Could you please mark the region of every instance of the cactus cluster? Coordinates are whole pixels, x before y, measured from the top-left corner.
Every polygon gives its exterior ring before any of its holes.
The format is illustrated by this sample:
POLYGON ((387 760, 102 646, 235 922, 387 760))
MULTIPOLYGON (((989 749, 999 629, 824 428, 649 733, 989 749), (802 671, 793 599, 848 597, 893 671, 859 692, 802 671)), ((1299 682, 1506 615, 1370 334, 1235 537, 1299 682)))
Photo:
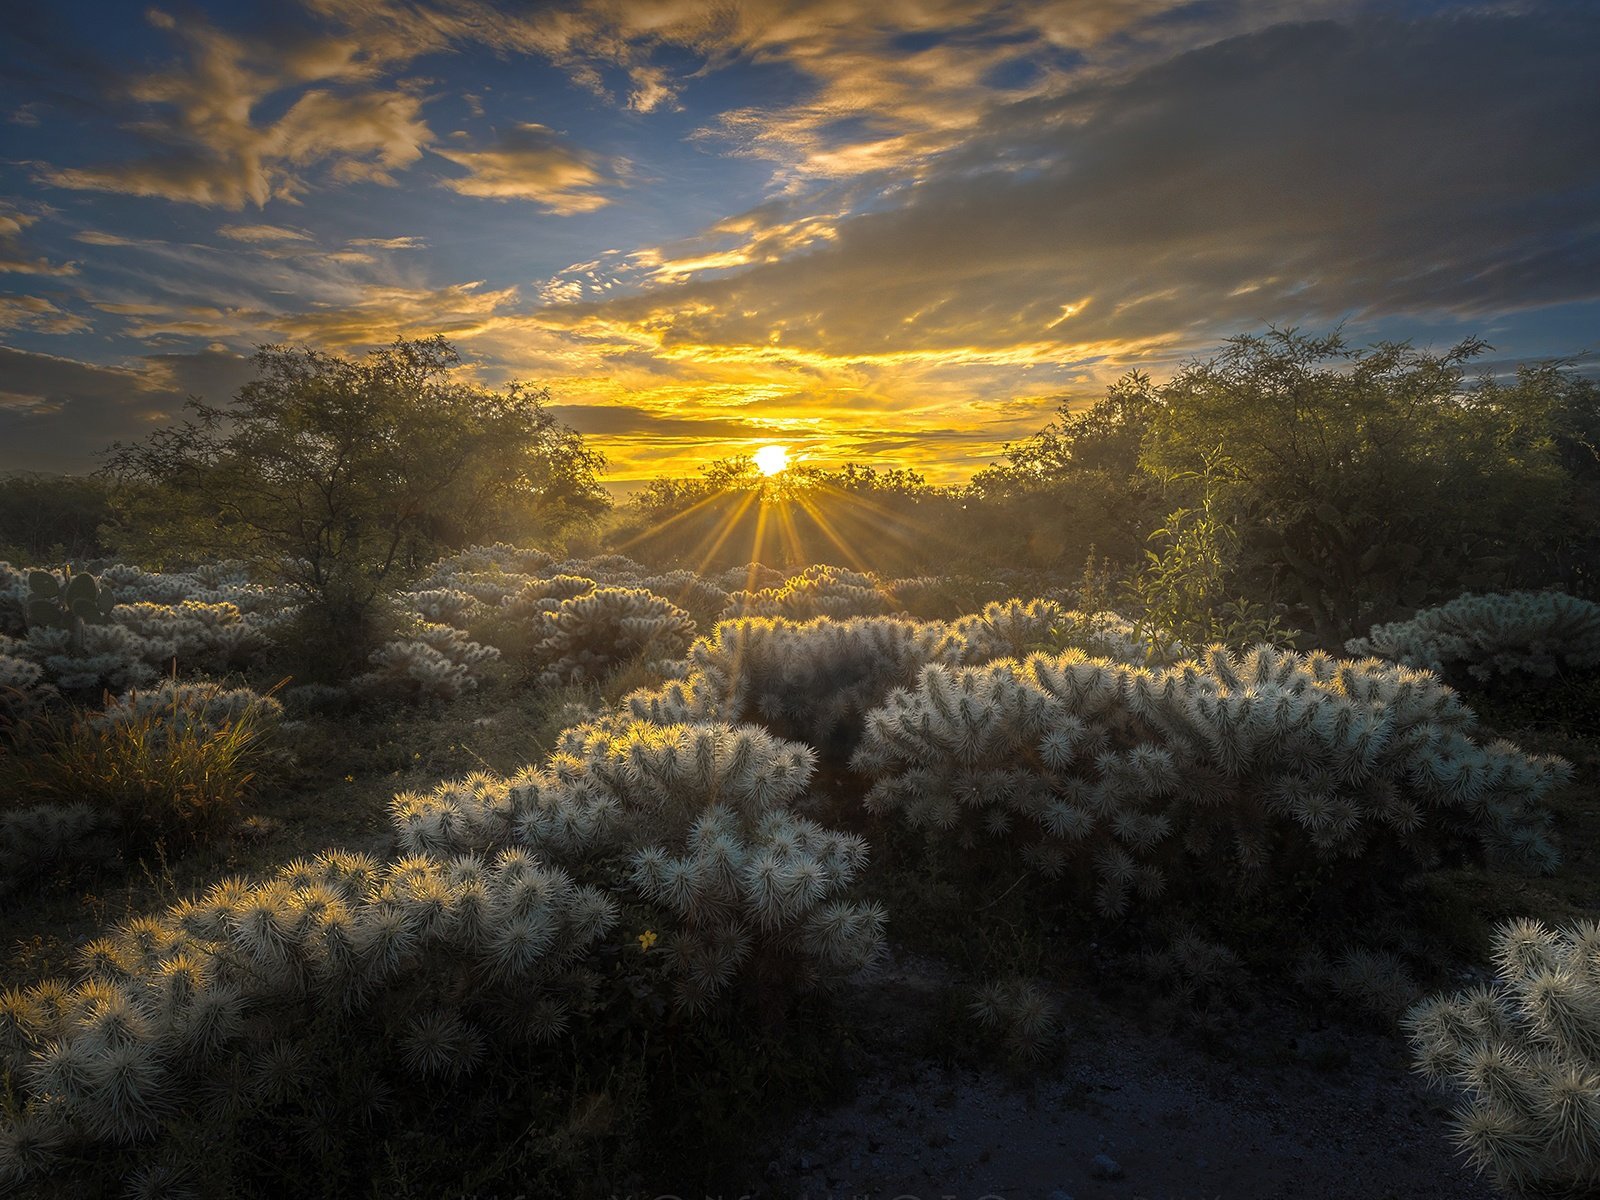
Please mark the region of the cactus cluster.
POLYGON ((873 780, 866 807, 967 843, 999 838, 1049 877, 1095 882, 1096 907, 1106 916, 1124 915, 1135 895, 1154 900, 1176 878, 1188 889, 1237 880, 1254 885, 1311 860, 1374 855, 1373 875, 1426 864, 1445 846, 1472 841, 1545 870, 1557 860, 1541 800, 1571 774, 1563 759, 1525 754, 1510 743, 1478 741, 1474 715, 1434 676, 1374 660, 1340 662, 1320 653, 1304 656, 1263 646, 1241 659, 1215 646, 1203 658, 1152 671, 1070 652, 972 668, 926 667, 913 690, 897 692, 870 714, 852 765, 873 780))
POLYGON ((822 617, 836 619, 887 614, 894 606, 892 599, 870 575, 833 566, 818 565, 808 567, 782 584, 758 590, 736 592, 730 597, 726 613, 728 617, 772 617, 802 621, 822 617))
POLYGON ((542 682, 553 685, 599 679, 618 666, 635 659, 675 659, 684 653, 694 637, 694 623, 686 612, 656 594, 642 589, 603 587, 562 601, 540 615, 539 635, 529 651, 529 660, 540 669, 542 682))
POLYGON ((1487 1169, 1504 1190, 1522 1195, 1592 1195, 1600 1185, 1600 923, 1585 921, 1554 931, 1533 920, 1520 920, 1500 927, 1494 942, 1494 983, 1428 999, 1411 1009, 1404 1020, 1417 1067, 1429 1080, 1458 1090, 1464 1101, 1455 1114, 1456 1143, 1480 1169, 1487 1169))
POLYGON ((425 624, 408 639, 388 642, 371 654, 369 661, 374 669, 348 681, 352 691, 385 700, 452 700, 479 686, 486 666, 500 658, 499 650, 469 640, 464 632, 447 625, 425 624))
POLYGON ((183 1125, 215 1136, 264 1107, 313 1101, 335 1063, 308 1051, 307 1039, 338 1015, 343 1050, 361 1055, 375 1080, 387 1061, 418 1076, 455 1075, 472 1068, 487 1040, 546 1042, 566 1028, 568 996, 583 983, 573 970, 618 918, 613 900, 514 849, 494 858, 406 858, 380 866, 364 856, 335 852, 289 864, 263 884, 229 879, 157 916, 138 918, 81 949, 79 978, 70 988, 52 982, 0 996, 0 1069, 19 1090, 0 1137, 0 1185, 27 1186, 61 1153, 107 1155, 183 1125))
POLYGON ((1550 678, 1563 668, 1587 672, 1600 667, 1600 605, 1558 592, 1518 592, 1506 594, 1464 595, 1443 605, 1418 612, 1409 620, 1373 627, 1366 637, 1346 642, 1347 652, 1359 655, 1374 655, 1409 666, 1447 674, 1460 670, 1482 683, 1498 676, 1550 678))
POLYGON ((132 690, 107 702, 102 710, 88 719, 91 726, 103 728, 133 725, 157 716, 161 721, 154 726, 161 736, 193 734, 204 737, 245 719, 262 730, 275 726, 282 717, 282 705, 273 697, 260 694, 248 688, 227 688, 214 683, 167 680, 154 690, 132 690))
POLYGON ((815 758, 807 747, 775 739, 761 729, 712 723, 662 725, 620 718, 567 729, 546 765, 505 779, 482 775, 442 785, 429 794, 401 793, 392 806, 400 844, 409 853, 487 852, 513 846, 589 876, 598 871, 613 887, 658 910, 683 1005, 703 1008, 742 975, 757 984, 825 985, 858 968, 879 951, 884 918, 880 909, 840 898, 866 860, 866 846, 859 838, 824 828, 790 811, 805 792, 815 758))
POLYGON ((35 570, 28 573, 29 596, 26 608, 26 621, 29 629, 47 629, 67 632, 72 649, 81 650, 84 626, 108 624, 116 601, 110 589, 102 586, 94 575, 83 573, 74 574, 69 566, 59 575, 45 570, 35 570))
POLYGON ((0 652, 0 735, 41 711, 53 696, 55 689, 45 682, 43 668, 35 663, 11 654, 0 652))

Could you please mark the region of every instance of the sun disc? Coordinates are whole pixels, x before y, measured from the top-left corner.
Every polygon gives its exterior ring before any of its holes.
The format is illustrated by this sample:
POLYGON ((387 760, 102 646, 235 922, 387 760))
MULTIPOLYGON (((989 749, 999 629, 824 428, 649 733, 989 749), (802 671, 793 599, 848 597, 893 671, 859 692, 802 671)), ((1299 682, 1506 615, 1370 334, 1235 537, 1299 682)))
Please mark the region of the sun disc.
POLYGON ((774 476, 785 470, 788 465, 788 449, 780 445, 766 445, 757 450, 753 456, 756 467, 765 476, 774 476))

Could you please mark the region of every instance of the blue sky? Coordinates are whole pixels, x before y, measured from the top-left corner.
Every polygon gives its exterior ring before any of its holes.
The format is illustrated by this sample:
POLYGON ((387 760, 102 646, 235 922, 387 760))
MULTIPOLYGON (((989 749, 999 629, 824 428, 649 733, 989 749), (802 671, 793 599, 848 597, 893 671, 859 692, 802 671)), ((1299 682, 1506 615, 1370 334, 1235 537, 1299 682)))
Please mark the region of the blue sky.
POLYGON ((560 414, 607 453, 616 487, 778 441, 813 461, 916 467, 938 481, 961 479, 1049 418, 1062 401, 1086 402, 1129 367, 1162 375, 1235 333, 1288 324, 1443 347, 1471 334, 1490 340, 1490 366, 1600 350, 1600 5, 1577 3, 1404 3, 1130 0, 958 0, 490 4, 487 0, 325 0, 148 6, 69 1, 13 13, 0 62, 0 468, 86 469, 112 440, 138 437, 179 414, 186 393, 222 401, 246 378, 255 344, 302 341, 353 353, 400 337, 446 332, 488 385, 514 378, 547 385, 560 414))

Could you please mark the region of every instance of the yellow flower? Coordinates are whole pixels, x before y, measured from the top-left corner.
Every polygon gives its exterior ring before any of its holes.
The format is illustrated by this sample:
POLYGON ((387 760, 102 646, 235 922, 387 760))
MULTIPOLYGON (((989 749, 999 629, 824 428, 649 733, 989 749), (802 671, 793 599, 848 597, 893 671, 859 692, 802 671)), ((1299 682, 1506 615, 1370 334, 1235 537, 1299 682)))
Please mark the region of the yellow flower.
POLYGON ((658 939, 657 934, 653 931, 648 930, 636 937, 639 943, 642 951, 647 951, 655 944, 658 939))
POLYGON ((346 774, 344 777, 344 781, 348 783, 352 783, 356 780, 353 774, 346 774))

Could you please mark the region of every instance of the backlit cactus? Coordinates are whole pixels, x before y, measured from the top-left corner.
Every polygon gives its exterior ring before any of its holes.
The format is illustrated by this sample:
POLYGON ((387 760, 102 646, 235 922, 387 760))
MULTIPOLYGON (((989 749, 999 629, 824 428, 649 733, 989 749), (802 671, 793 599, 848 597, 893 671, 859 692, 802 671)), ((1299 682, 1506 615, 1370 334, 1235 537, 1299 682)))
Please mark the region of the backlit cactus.
POLYGON ((603 587, 563 601, 541 615, 539 635, 529 651, 529 659, 541 669, 541 680, 552 685, 599 679, 626 662, 647 657, 674 659, 688 648, 694 636, 693 620, 673 603, 642 589, 603 587))
POLYGON ((0 996, 0 1070, 15 1082, 17 1107, 0 1119, 0 1183, 25 1186, 47 1171, 55 1154, 88 1150, 103 1154, 146 1141, 175 1123, 223 1129, 257 1109, 317 1095, 319 1076, 333 1066, 307 1053, 302 1042, 332 1014, 342 1014, 344 1045, 365 1055, 371 1071, 385 1055, 420 1076, 456 1073, 473 1065, 471 1050, 483 1036, 537 1042, 561 1031, 572 968, 617 921, 614 901, 516 850, 493 858, 409 858, 381 865, 359 855, 335 852, 291 863, 260 885, 226 879, 200 898, 134 921, 82 948, 80 976, 70 987, 50 983, 0 996))
POLYGON ((479 774, 427 794, 401 793, 391 807, 402 848, 413 853, 487 852, 511 845, 575 870, 606 872, 616 886, 661 909, 681 1002, 692 1009, 707 1005, 742 975, 759 984, 826 985, 860 967, 879 951, 884 917, 880 909, 840 898, 866 861, 866 846, 859 838, 825 829, 788 809, 804 794, 814 761, 810 750, 757 729, 716 724, 660 725, 622 718, 569 728, 544 769, 528 769, 507 780, 479 774))
POLYGON ((1481 682, 1499 676, 1549 678, 1563 667, 1583 671, 1600 668, 1600 605, 1557 592, 1518 592, 1506 594, 1464 595, 1446 604, 1418 612, 1407 621, 1373 627, 1365 638, 1353 639, 1345 644, 1351 654, 1379 656, 1405 665, 1445 673, 1460 669, 1481 682))
POLYGON ((1432 1081, 1454 1089, 1463 1097, 1454 1120, 1458 1147, 1481 1169, 1487 1169, 1502 1188, 1519 1195, 1590 1195, 1600 1188, 1600 924, 1587 920, 1556 931, 1524 919, 1504 925, 1496 934, 1494 954, 1496 977, 1492 984, 1429 999, 1413 1007, 1404 1020, 1418 1070, 1432 1081))
POLYGON ((755 591, 736 592, 730 597, 726 612, 727 617, 777 617, 801 621, 822 617, 837 619, 885 614, 895 607, 890 597, 871 576, 839 567, 819 565, 808 567, 780 585, 755 591))
POLYGON ((1177 876, 1190 884, 1233 878, 1257 886, 1272 876, 1278 857, 1334 859, 1384 852, 1391 869, 1426 865, 1441 846, 1469 840, 1543 870, 1557 861, 1541 800, 1571 774, 1563 760, 1524 753, 1510 743, 1477 741, 1474 715, 1435 676, 1375 661, 1342 661, 1261 647, 1241 660, 1214 646, 1203 659, 1152 671, 1069 652, 971 668, 925 667, 915 689, 895 693, 870 715, 853 765, 874 780, 865 800, 868 808, 969 843, 1001 838, 1048 876, 1095 880, 1097 905, 1106 915, 1122 915, 1136 895, 1154 898, 1177 876))

